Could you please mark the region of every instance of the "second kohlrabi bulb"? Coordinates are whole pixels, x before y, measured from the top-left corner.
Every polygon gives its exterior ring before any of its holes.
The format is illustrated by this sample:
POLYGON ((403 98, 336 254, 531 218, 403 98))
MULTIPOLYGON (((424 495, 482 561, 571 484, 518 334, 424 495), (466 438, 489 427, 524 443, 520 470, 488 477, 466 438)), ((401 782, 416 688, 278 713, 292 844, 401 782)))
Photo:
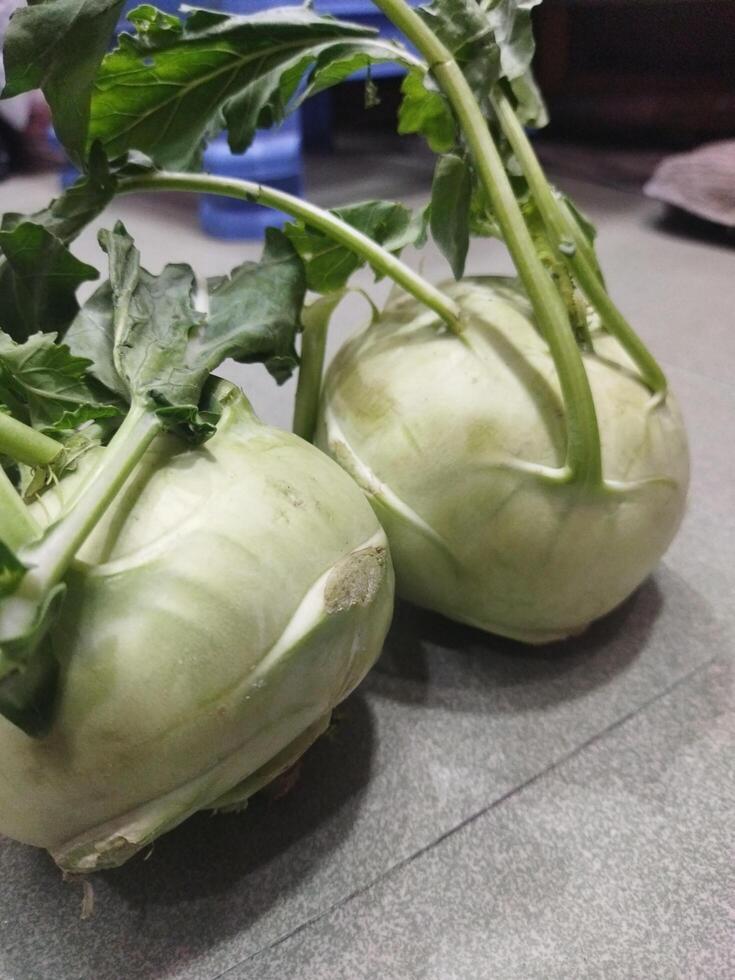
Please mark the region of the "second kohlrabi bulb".
POLYGON ((449 332, 430 311, 409 299, 394 300, 377 320, 342 349, 327 372, 317 442, 359 482, 389 537, 399 596, 485 630, 536 644, 574 635, 624 600, 653 569, 675 534, 683 514, 688 481, 687 440, 676 404, 670 393, 663 401, 653 397, 616 341, 598 329, 594 335, 595 353, 584 356, 600 426, 605 486, 591 489, 563 479, 566 439, 564 410, 553 361, 522 293, 509 279, 468 280, 445 288, 461 307, 465 328, 461 338, 449 332))

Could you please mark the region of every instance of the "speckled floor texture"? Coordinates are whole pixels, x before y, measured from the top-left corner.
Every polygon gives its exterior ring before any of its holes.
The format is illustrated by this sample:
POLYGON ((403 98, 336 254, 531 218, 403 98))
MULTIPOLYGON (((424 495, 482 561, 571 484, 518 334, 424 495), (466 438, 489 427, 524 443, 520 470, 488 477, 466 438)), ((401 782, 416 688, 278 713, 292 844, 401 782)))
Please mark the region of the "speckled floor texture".
MULTIPOLYGON (((362 687, 339 709, 336 729, 309 753, 294 791, 278 801, 257 800, 243 815, 195 817, 118 871, 93 876, 94 915, 81 920, 82 885, 64 881, 46 854, 0 839, 0 980, 528 980, 731 980, 735 975, 735 686, 732 673, 735 644, 735 252, 724 245, 670 233, 657 205, 634 192, 572 179, 566 171, 559 181, 591 215, 599 227, 599 249, 610 290, 666 367, 685 414, 691 441, 693 476, 690 507, 680 535, 656 573, 622 607, 573 642, 533 651, 400 604, 382 659, 362 687)), ((190 199, 162 198, 117 203, 104 218, 123 217, 152 269, 169 260, 189 260, 202 274, 222 273, 258 248, 203 237, 190 199)), ((423 158, 406 151, 376 160, 349 152, 311 163, 313 197, 326 204, 390 194, 418 205, 431 172, 423 158)), ((232 368, 228 375, 242 382, 261 414, 276 424, 288 425, 294 388, 274 389, 261 368, 232 368)), ((54 179, 37 175, 0 184, 0 210, 31 210, 48 200, 54 179)), ((508 271, 509 264, 497 242, 473 247, 469 271, 508 271)), ((356 296, 331 340, 332 348, 362 323, 366 310, 356 296)), ((436 251, 408 257, 437 279, 448 272, 436 251)), ((74 248, 83 259, 99 258, 92 230, 74 248)))

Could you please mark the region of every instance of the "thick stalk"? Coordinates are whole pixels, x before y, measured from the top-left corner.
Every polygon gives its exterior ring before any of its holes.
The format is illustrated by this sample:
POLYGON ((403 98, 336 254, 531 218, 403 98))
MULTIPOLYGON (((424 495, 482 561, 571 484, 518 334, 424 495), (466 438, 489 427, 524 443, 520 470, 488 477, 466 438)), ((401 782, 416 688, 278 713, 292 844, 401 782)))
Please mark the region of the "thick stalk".
POLYGON ((462 72, 451 53, 433 32, 404 0, 375 0, 376 5, 423 55, 436 81, 451 103, 472 155, 476 170, 490 201, 505 241, 533 308, 538 323, 547 341, 558 375, 566 412, 567 426, 566 463, 571 479, 588 485, 601 485, 602 467, 599 431, 591 390, 582 359, 570 327, 564 304, 537 255, 501 159, 480 108, 462 72))
POLYGON ((575 276, 580 287, 610 333, 614 335, 635 363, 644 381, 655 394, 664 393, 666 389, 666 378, 653 356, 612 301, 587 254, 588 244, 577 224, 560 206, 551 189, 526 134, 505 94, 496 89, 491 99, 501 126, 523 171, 539 212, 551 236, 558 242, 570 238, 574 249, 563 253, 564 260, 575 276))
POLYGON ((344 297, 346 290, 323 296, 305 309, 302 315, 303 330, 301 346, 301 361, 298 378, 294 409, 293 432, 307 441, 313 442, 317 421, 320 397, 328 327, 332 313, 344 297))
POLYGON ((66 509, 63 515, 39 539, 20 549, 17 557, 30 568, 15 593, 0 605, 0 639, 21 635, 33 626, 40 606, 51 591, 61 580, 75 555, 119 491, 161 427, 160 420, 143 406, 132 409, 107 447, 100 465, 66 509))
POLYGON ((35 563, 58 569, 53 574, 61 574, 105 512, 152 441, 161 430, 159 418, 141 405, 132 408, 106 448, 99 466, 65 509, 64 515, 44 535, 42 542, 29 548, 35 563))
POLYGON ((17 462, 29 465, 48 465, 58 455, 62 448, 61 444, 40 432, 21 422, 4 412, 0 412, 0 452, 17 462))
POLYGON ((4 470, 0 466, 0 541, 10 549, 15 550, 37 537, 40 531, 25 505, 4 470))
POLYGON ((574 335, 581 351, 593 352, 593 345, 588 323, 586 309, 581 309, 577 297, 578 290, 556 241, 550 235, 536 207, 525 209, 526 224, 536 246, 537 252, 544 265, 548 270, 564 303, 574 335))
POLYGON ((593 248, 582 228, 577 217, 573 213, 567 201, 562 198, 556 198, 557 204, 563 214, 574 246, 584 254, 593 268, 597 277, 604 286, 604 277, 593 248))
MULTIPOLYGON (((58 455, 62 448, 60 444, 16 419, 4 412, 0 412, 0 452, 16 462, 31 465, 47 465, 58 455)), ((0 466, 0 540, 8 547, 14 550, 19 548, 38 536, 40 530, 4 470, 0 466)))
POLYGON ((299 371, 293 421, 293 432, 307 441, 313 442, 316 426, 326 346, 327 324, 323 323, 314 326, 303 334, 301 354, 301 366, 299 371))
POLYGON ((343 245, 367 261, 374 270, 389 277, 420 302, 436 312, 453 332, 461 333, 460 312, 458 306, 438 289, 416 273, 398 258, 366 236, 330 212, 279 190, 250 181, 198 174, 160 172, 148 175, 144 174, 119 180, 118 193, 128 193, 142 191, 182 191, 226 196, 259 204, 285 212, 343 245))

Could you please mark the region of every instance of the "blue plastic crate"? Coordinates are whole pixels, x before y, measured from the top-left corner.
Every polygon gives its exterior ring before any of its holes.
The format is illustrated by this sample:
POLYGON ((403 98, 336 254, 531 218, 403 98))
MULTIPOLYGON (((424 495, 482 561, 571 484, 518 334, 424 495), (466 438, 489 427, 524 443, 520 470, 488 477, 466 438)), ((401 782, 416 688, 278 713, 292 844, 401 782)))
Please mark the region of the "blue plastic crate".
MULTIPOLYGON (((204 153, 204 169, 207 173, 265 183, 292 194, 300 195, 302 190, 303 170, 301 128, 299 114, 294 114, 279 128, 259 133, 245 154, 233 154, 224 135, 212 141, 204 153)), ((200 198, 199 213, 201 226, 209 234, 222 239, 256 239, 261 237, 267 226, 280 226, 287 220, 287 216, 256 204, 213 195, 204 195, 200 198)))

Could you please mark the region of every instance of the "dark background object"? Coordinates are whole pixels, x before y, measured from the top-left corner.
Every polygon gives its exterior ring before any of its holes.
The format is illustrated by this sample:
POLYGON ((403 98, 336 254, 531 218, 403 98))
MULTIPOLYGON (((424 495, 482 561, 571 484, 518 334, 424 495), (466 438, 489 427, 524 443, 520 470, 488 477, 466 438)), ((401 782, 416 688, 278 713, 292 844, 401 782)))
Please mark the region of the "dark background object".
MULTIPOLYGON (((534 68, 551 113, 547 136, 578 141, 667 148, 693 146, 702 141, 735 135, 735 0, 546 0, 533 12, 537 51, 534 68)), ((338 147, 340 135, 358 129, 362 132, 393 131, 399 96, 400 79, 379 79, 380 105, 364 113, 364 83, 349 82, 333 94, 333 134, 338 147)))
POLYGON ((11 125, 0 119, 0 180, 5 179, 13 169, 17 168, 20 159, 22 155, 22 142, 18 133, 11 125))
POLYGON ((559 134, 618 137, 636 141, 656 139, 687 146, 706 138, 735 134, 735 4, 730 0, 546 0, 536 11, 537 56, 536 72, 550 108, 553 131, 559 134))

